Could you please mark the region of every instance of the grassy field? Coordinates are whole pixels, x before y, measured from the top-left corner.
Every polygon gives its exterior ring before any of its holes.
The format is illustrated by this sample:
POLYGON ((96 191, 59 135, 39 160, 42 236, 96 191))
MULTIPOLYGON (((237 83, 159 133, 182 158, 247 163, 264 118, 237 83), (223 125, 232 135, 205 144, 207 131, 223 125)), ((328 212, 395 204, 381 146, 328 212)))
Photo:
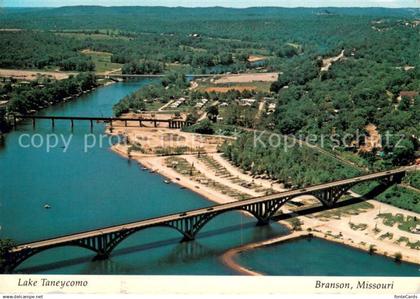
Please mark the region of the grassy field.
POLYGON ((412 172, 408 174, 404 180, 405 182, 411 186, 420 190, 420 171, 415 171, 417 172, 412 172))
POLYGON ((319 213, 318 213, 314 216, 317 218, 329 218, 340 219, 341 217, 342 216, 357 215, 368 210, 373 208, 373 205, 367 202, 361 202, 359 203, 358 203, 330 210, 319 213))
POLYGON ((404 188, 400 186, 393 186, 377 197, 382 202, 387 203, 397 207, 415 212, 420 214, 420 193, 404 188))
POLYGON ((411 232, 411 229, 416 227, 416 225, 420 225, 420 220, 415 217, 409 216, 405 216, 402 214, 398 213, 394 215, 395 214, 387 213, 382 213, 384 214, 379 214, 378 217, 382 219, 384 225, 390 226, 391 227, 397 224, 399 229, 409 232, 411 232))
POLYGON ((119 34, 118 30, 99 30, 98 32, 94 31, 90 32, 85 30, 82 32, 77 32, 73 31, 67 32, 59 32, 55 33, 55 34, 60 36, 73 38, 81 40, 91 39, 94 40, 126 40, 126 41, 130 40, 130 38, 125 36, 119 35, 119 34))
POLYGON ((189 73, 193 73, 191 66, 187 64, 173 63, 167 63, 165 66, 165 68, 169 71, 176 71, 189 74, 189 73))
POLYGON ((183 175, 187 176, 192 180, 197 182, 208 186, 221 193, 229 196, 238 200, 243 200, 251 197, 250 195, 246 194, 222 184, 215 181, 208 177, 204 174, 199 171, 192 165, 187 162, 184 158, 176 157, 170 157, 165 160, 167 166, 172 168, 179 173, 183 175))
POLYGON ((102 52, 92 51, 88 49, 82 51, 83 54, 91 57, 93 62, 94 62, 96 71, 97 72, 101 73, 118 69, 119 69, 123 66, 120 64, 111 62, 111 58, 112 54, 107 52, 102 52))

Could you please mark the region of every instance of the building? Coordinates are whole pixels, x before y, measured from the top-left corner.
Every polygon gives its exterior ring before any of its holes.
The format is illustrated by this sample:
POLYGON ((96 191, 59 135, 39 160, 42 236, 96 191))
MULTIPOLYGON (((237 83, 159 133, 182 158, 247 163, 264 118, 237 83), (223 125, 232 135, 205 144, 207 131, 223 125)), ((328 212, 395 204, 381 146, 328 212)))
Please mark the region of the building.
POLYGON ((170 108, 177 108, 185 102, 186 100, 185 98, 181 98, 179 99, 170 105, 170 108))
POLYGON ((195 108, 201 109, 208 101, 209 100, 204 98, 200 100, 195 106, 195 108))
POLYGON ((8 102, 7 100, 3 100, 1 101, 0 102, 0 110, 5 110, 7 106, 8 102))
POLYGON ((240 101, 240 105, 243 106, 252 106, 256 101, 256 99, 252 99, 252 98, 250 99, 241 99, 240 101))
POLYGON ((268 106, 268 113, 272 113, 275 112, 276 108, 276 103, 270 103, 268 106))

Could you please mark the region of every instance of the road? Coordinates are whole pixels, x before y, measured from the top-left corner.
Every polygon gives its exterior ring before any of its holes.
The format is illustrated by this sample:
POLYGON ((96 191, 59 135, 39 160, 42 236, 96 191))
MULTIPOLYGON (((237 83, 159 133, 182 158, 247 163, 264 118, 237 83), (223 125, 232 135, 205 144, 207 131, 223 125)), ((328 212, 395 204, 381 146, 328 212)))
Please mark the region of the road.
POLYGON ((192 210, 184 212, 130 223, 103 228, 61 237, 20 245, 11 250, 11 252, 17 252, 29 248, 37 248, 50 246, 96 236, 103 234, 106 234, 128 229, 136 229, 154 226, 168 222, 215 212, 234 210, 245 205, 259 203, 269 201, 280 198, 289 197, 295 197, 309 193, 343 185, 347 185, 351 183, 367 181, 378 179, 410 170, 417 170, 416 166, 412 167, 403 167, 398 169, 366 175, 362 176, 309 187, 304 189, 300 189, 283 192, 266 196, 257 197, 236 202, 218 205, 212 207, 192 210))

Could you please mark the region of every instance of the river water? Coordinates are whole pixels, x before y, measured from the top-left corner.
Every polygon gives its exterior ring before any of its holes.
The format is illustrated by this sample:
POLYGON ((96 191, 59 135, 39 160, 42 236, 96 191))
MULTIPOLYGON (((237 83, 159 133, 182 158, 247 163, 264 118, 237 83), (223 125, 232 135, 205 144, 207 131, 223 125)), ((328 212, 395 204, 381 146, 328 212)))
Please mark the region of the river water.
MULTIPOLYGON (((19 243, 28 242, 101 227, 125 223, 195 208, 207 207, 214 204, 194 193, 173 184, 164 184, 162 177, 145 171, 136 163, 127 160, 110 151, 107 137, 93 147, 86 148, 85 144, 100 140, 104 130, 104 124, 95 124, 92 133, 88 122, 76 122, 72 131, 69 121, 56 121, 55 128, 51 128, 51 121, 37 121, 35 130, 30 122, 20 124, 17 130, 7 135, 5 142, 0 148, 0 238, 10 238, 19 243), (59 146, 47 151, 45 142, 52 132, 60 138, 59 146), (51 209, 44 209, 45 204, 51 205, 51 209), (28 147, 31 137, 35 143, 28 147), (69 148, 63 147, 69 139, 69 148)), ((25 261, 16 271, 26 273, 75 274, 202 274, 213 275, 236 274, 220 261, 220 257, 227 249, 287 233, 285 228, 279 225, 260 227, 255 226, 255 220, 240 213, 232 212, 217 217, 198 234, 197 241, 180 243, 181 236, 176 231, 163 228, 153 228, 136 233, 121 243, 113 252, 110 259, 103 261, 92 261, 92 253, 81 248, 66 247, 47 250, 25 261)), ((51 107, 39 113, 45 115, 112 116, 112 105, 126 95, 151 82, 149 79, 136 82, 123 82, 100 88, 73 101, 51 107)), ((375 264, 388 275, 407 275, 418 272, 416 266, 406 264, 398 265, 387 259, 382 259, 375 264)), ((254 268, 261 267, 258 255, 264 256, 264 264, 278 259, 276 252, 263 252, 258 249, 250 259, 240 256, 254 268)), ((351 275, 355 272, 341 256, 341 252, 335 252, 339 265, 337 275, 351 275)), ((293 267, 280 270, 267 270, 267 274, 297 275, 302 274, 293 267)), ((365 253, 347 248, 343 257, 349 256, 373 259, 365 253)), ((334 245, 326 242, 316 247, 315 256, 329 251, 334 245)), ((328 275, 331 264, 317 266, 314 272, 319 275, 328 275)), ((292 249, 288 255, 280 258, 294 260, 294 254, 292 249)), ((304 248, 309 251, 312 245, 305 243, 304 248)), ((300 269, 304 269, 305 264, 295 264, 300 269)), ((286 246, 296 246, 291 243, 286 246)))

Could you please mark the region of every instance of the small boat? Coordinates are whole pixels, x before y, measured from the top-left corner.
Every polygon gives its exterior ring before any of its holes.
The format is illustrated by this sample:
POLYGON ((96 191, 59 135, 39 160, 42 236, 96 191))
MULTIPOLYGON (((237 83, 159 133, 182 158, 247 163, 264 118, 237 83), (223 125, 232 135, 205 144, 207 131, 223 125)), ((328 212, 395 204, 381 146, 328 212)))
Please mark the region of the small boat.
POLYGON ((144 171, 149 170, 145 167, 142 167, 143 172, 144 171))
POLYGON ((49 209, 52 207, 48 204, 45 204, 44 207, 45 209, 49 209))
POLYGON ((165 185, 166 184, 170 184, 172 182, 169 180, 164 180, 165 185))

